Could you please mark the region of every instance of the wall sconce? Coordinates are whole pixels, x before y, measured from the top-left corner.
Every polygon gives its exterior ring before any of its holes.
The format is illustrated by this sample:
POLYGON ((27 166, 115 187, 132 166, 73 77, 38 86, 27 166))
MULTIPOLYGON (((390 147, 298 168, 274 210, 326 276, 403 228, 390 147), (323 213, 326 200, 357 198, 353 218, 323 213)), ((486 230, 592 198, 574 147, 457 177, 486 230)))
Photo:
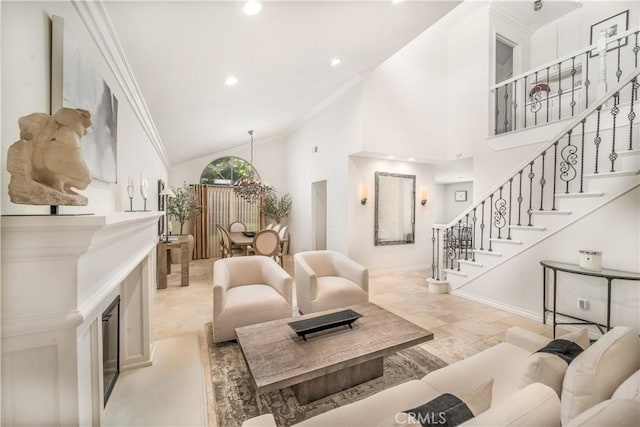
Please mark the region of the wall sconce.
POLYGON ((359 196, 361 205, 365 205, 367 201, 367 186, 363 184, 361 184, 359 190, 359 196))
POLYGON ((420 198, 420 202, 422 206, 425 206, 427 202, 427 193, 425 188, 421 186, 419 194, 420 198))

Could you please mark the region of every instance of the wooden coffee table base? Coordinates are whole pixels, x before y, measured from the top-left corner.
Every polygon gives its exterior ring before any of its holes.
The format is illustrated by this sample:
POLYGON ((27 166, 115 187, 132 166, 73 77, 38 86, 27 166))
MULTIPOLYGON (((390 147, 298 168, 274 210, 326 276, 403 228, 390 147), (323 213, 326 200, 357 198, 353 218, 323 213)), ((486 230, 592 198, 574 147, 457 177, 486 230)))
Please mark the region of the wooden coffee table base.
POLYGON ((354 366, 345 368, 332 373, 291 386, 292 389, 300 404, 305 404, 349 388, 383 375, 383 357, 379 357, 354 366))

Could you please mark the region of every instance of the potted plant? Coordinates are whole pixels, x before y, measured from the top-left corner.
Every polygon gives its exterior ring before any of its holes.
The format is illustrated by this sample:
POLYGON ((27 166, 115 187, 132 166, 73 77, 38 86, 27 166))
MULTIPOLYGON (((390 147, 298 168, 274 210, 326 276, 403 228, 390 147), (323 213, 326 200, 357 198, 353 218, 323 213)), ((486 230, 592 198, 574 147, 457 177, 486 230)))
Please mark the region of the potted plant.
POLYGON ((278 223, 280 223, 283 219, 287 218, 291 210, 292 205, 292 201, 291 197, 288 193, 279 198, 276 191, 272 191, 265 196, 261 210, 262 214, 278 223))
POLYGON ((175 195, 176 196, 168 198, 167 203, 167 215, 180 223, 180 235, 182 235, 185 222, 189 220, 193 217, 200 211, 201 207, 197 203, 194 194, 187 185, 173 190, 175 195))

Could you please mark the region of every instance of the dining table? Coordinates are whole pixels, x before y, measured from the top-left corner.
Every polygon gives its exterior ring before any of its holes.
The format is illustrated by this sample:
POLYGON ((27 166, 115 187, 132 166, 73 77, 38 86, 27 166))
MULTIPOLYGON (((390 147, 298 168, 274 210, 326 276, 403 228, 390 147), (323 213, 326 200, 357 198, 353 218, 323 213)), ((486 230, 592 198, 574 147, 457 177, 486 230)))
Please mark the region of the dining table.
POLYGON ((243 254, 247 256, 249 247, 253 242, 253 237, 251 233, 243 232, 229 232, 230 239, 232 244, 238 246, 243 250, 243 254))

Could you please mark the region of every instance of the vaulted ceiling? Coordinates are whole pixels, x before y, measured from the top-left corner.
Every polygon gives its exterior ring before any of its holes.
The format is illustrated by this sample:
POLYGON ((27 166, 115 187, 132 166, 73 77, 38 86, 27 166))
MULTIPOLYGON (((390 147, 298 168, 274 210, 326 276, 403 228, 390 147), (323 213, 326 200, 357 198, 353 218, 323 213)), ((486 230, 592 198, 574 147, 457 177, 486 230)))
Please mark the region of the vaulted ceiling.
POLYGON ((460 3, 455 1, 392 2, 388 0, 367 1, 264 1, 261 13, 251 16, 243 14, 241 1, 149 1, 105 2, 106 8, 121 45, 173 164, 248 142, 247 130, 253 129, 257 141, 281 136, 331 93, 359 74, 373 69, 460 3), (225 79, 233 74, 239 81, 235 86, 225 86, 225 79), (330 61, 337 56, 342 59, 340 66, 330 67, 330 61))

